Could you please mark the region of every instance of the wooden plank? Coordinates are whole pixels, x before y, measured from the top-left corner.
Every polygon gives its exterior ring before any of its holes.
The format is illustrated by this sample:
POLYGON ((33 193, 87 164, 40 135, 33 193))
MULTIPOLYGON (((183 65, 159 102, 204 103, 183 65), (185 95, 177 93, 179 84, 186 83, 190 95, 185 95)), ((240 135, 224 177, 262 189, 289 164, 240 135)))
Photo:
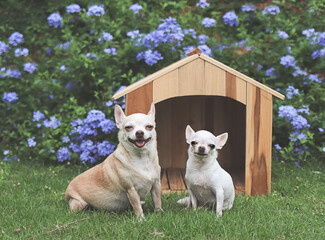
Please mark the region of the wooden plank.
POLYGON ((226 73, 225 71, 206 61, 205 66, 205 90, 204 88, 205 95, 212 95, 225 96, 225 89, 226 73))
POLYGON ((176 97, 178 92, 178 69, 176 69, 160 77, 153 81, 153 99, 154 103, 157 103, 164 100, 169 98, 176 97))
POLYGON ((247 89, 247 102, 246 125, 246 162, 245 173, 246 177, 245 182, 245 188, 246 194, 253 195, 258 195, 270 193, 271 181, 271 152, 272 130, 272 95, 262 90, 251 84, 248 84, 247 89))
POLYGON ((135 90, 160 77, 171 71, 172 71, 194 60, 199 58, 199 54, 194 54, 196 55, 189 56, 182 59, 158 71, 148 76, 129 86, 113 95, 113 100, 115 100, 135 90))
POLYGON ((161 169, 161 184, 163 192, 165 190, 169 190, 169 186, 168 182, 166 169, 161 169))
POLYGON ((201 59, 196 59, 179 68, 178 79, 178 96, 197 95, 204 95, 204 73, 205 75, 204 68, 204 61, 201 59))
POLYGON ((169 185, 171 190, 186 190, 186 189, 182 176, 182 174, 179 168, 170 168, 166 170, 168 175, 169 185))
POLYGON ((218 61, 214 59, 203 54, 202 53, 199 57, 204 60, 220 68, 225 71, 230 73, 247 82, 273 95, 282 100, 286 97, 285 96, 270 88, 245 75, 218 61))
POLYGON ((246 93, 247 95, 246 85, 247 85, 245 81, 228 72, 226 74, 226 96, 231 98, 244 104, 246 104, 246 93))
POLYGON ((147 114, 149 112, 151 104, 153 100, 152 91, 152 82, 149 82, 149 83, 131 92, 126 95, 126 115, 129 115, 135 113, 143 113, 147 114))

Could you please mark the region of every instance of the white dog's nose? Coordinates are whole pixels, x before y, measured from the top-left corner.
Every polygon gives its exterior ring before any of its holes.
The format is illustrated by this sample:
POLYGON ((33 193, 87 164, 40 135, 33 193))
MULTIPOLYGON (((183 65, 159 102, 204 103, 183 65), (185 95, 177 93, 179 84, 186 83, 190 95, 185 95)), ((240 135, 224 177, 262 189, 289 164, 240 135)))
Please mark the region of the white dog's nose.
POLYGON ((204 153, 205 151, 205 147, 201 146, 199 146, 199 151, 200 153, 204 153))
POLYGON ((139 138, 143 138, 144 134, 145 133, 141 130, 140 130, 136 132, 136 137, 139 138))

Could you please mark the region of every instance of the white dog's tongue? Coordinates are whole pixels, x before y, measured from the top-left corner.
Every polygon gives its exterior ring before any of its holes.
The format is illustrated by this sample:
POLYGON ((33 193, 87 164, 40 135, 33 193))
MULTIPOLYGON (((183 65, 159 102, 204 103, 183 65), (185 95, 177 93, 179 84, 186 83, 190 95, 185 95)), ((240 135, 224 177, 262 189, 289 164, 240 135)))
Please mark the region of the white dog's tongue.
POLYGON ((145 145, 145 141, 143 140, 138 140, 134 143, 136 143, 136 146, 141 148, 142 147, 145 145))

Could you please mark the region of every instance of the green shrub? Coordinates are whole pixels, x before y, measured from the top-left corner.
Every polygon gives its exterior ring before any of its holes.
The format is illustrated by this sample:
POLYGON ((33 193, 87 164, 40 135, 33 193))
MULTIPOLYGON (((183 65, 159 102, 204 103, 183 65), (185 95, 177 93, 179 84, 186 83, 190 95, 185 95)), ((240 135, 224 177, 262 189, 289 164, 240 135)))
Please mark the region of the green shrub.
POLYGON ((90 162, 101 161, 112 151, 117 142, 113 120, 113 106, 117 103, 123 105, 123 99, 114 103, 110 97, 122 87, 130 84, 178 60, 194 47, 198 47, 206 54, 255 79, 287 95, 286 101, 274 100, 274 132, 275 156, 284 160, 294 160, 297 164, 310 157, 323 160, 325 151, 324 82, 325 29, 323 3, 319 1, 274 1, 270 3, 240 4, 236 1, 215 2, 195 1, 139 1, 137 6, 128 0, 112 1, 105 0, 91 4, 86 1, 76 1, 73 7, 69 1, 30 1, 27 5, 20 1, 12 0, 0 6, 1 33, 0 42, 0 137, 2 158, 6 160, 13 159, 31 159, 48 162, 55 161, 90 162))

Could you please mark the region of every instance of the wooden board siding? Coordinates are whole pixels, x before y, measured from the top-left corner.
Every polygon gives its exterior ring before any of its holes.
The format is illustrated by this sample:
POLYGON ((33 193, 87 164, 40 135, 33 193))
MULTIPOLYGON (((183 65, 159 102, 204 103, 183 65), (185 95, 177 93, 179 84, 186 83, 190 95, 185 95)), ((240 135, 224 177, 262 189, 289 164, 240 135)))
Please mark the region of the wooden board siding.
POLYGON ((176 97, 178 94, 178 69, 176 69, 160 77, 154 81, 153 82, 153 99, 154 103, 156 103, 164 100, 169 98, 176 97))
POLYGON ((238 101, 244 104, 246 104, 246 96, 247 92, 246 87, 246 82, 242 80, 234 75, 228 72, 226 74, 226 96, 238 101))
POLYGON ((143 113, 147 114, 149 112, 152 101, 153 103, 152 86, 152 82, 149 82, 149 83, 131 92, 126 95, 126 115, 129 115, 135 113, 143 113))
POLYGON ((178 77, 179 75, 178 84, 178 96, 195 95, 203 95, 204 93, 204 61, 201 59, 197 59, 179 68, 179 70, 178 77))
POLYGON ((247 97, 246 130, 246 167, 245 174, 246 178, 245 183, 245 188, 246 194, 253 195, 258 195, 270 193, 271 187, 271 167, 272 121, 272 95, 248 83, 247 90, 247 97))
POLYGON ((226 90, 225 91, 226 81, 226 72, 223 70, 215 66, 208 62, 205 62, 205 81, 204 88, 205 95, 225 96, 226 90))

